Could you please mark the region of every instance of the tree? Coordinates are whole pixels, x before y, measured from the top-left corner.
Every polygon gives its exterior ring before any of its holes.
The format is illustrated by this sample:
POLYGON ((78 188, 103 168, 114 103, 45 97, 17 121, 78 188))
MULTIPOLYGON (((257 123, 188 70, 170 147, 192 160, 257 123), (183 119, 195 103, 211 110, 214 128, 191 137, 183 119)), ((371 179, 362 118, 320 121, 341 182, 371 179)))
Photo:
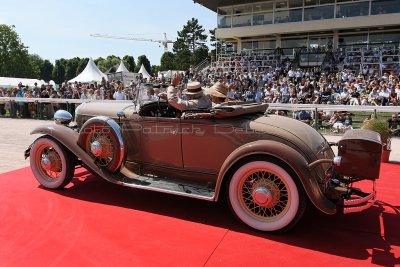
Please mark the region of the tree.
POLYGON ((94 59, 95 64, 98 66, 99 62, 105 60, 104 58, 100 57, 96 59, 94 59))
POLYGON ((32 74, 30 77, 33 78, 46 81, 47 82, 51 80, 52 78, 52 72, 54 67, 52 63, 48 60, 43 60, 39 55, 35 54, 30 54, 29 57, 29 64, 31 64, 32 74))
MULTIPOLYGON (((79 63, 77 68, 76 75, 76 76, 80 74, 85 68, 87 65, 89 61, 89 58, 82 58, 79 63)), ((102 59, 101 57, 100 59, 102 59)), ((96 64, 96 61, 95 62, 96 64)))
POLYGON ((183 69, 188 69, 190 66, 202 61, 208 56, 208 49, 206 45, 207 37, 205 33, 205 29, 199 24, 197 19, 191 18, 183 28, 182 31, 178 31, 178 37, 173 46, 173 50, 176 54, 175 62, 177 63, 176 67, 186 67, 183 69), (197 52, 195 51, 201 49, 201 52, 197 52), (207 55, 204 54, 204 51, 207 51, 207 55), (188 57, 189 53, 191 55, 188 57))
POLYGON ((70 80, 76 77, 77 75, 77 70, 81 60, 79 57, 77 57, 67 60, 65 68, 65 80, 70 80))
POLYGON ((105 59, 95 60, 95 62, 97 66, 102 72, 106 72, 110 69, 115 66, 117 67, 120 64, 121 60, 120 58, 114 55, 110 55, 105 59))
POLYGON ((40 68, 40 76, 44 81, 48 82, 53 79, 52 76, 53 69, 54 67, 52 63, 48 60, 47 59, 43 61, 43 63, 40 68))
POLYGON ((136 64, 134 58, 131 56, 127 55, 123 57, 123 62, 127 68, 130 72, 134 72, 136 67, 136 64))
POLYGON ((39 55, 35 54, 30 54, 29 57, 29 62, 25 63, 26 64, 30 64, 31 66, 31 75, 28 77, 46 81, 47 82, 51 80, 52 80, 52 72, 54 67, 52 63, 48 60, 43 60, 39 55))
POLYGON ((60 84, 65 81, 65 73, 67 61, 65 59, 61 58, 61 59, 55 61, 55 64, 52 75, 55 82, 55 83, 60 84))
POLYGON ((176 69, 175 66, 175 61, 174 63, 175 55, 171 52, 165 52, 162 56, 160 62, 161 60, 160 71, 172 70, 176 69))
POLYGON ((179 70, 187 70, 189 69, 191 64, 192 56, 191 52, 188 50, 184 50, 177 52, 177 53, 174 60, 174 66, 179 70))
POLYGON ((160 70, 160 66, 156 65, 152 65, 151 67, 151 71, 153 75, 157 75, 160 70))
POLYGON ((200 63, 205 59, 208 58, 208 48, 201 47, 201 48, 196 49, 193 54, 193 61, 194 65, 196 65, 200 63))
POLYGON ((42 66, 44 63, 44 61, 39 55, 35 54, 30 54, 29 56, 28 54, 29 60, 28 64, 32 65, 31 66, 31 69, 30 78, 41 79, 40 71, 42 66))
POLYGON ((183 28, 182 31, 178 31, 178 37, 176 41, 173 48, 175 53, 181 50, 189 49, 193 53, 197 49, 201 47, 206 48, 207 35, 203 33, 206 31, 200 24, 199 26, 198 20, 194 18, 190 19, 183 28))
POLYGON ((210 36, 210 44, 214 49, 211 50, 211 55, 215 60, 218 52, 219 51, 221 51, 222 45, 221 46, 221 42, 218 41, 215 35, 216 31, 216 29, 212 30, 209 30, 210 36))
POLYGON ((142 64, 143 64, 145 68, 149 73, 151 76, 152 74, 151 65, 149 60, 148 59, 145 55, 142 55, 138 57, 137 64, 135 70, 136 73, 139 72, 140 69, 142 64))
POLYGON ((15 31, 15 26, 8 26, 4 24, 0 24, 0 76, 9 77, 34 78, 35 74, 33 71, 27 48, 21 41, 18 35, 15 31))

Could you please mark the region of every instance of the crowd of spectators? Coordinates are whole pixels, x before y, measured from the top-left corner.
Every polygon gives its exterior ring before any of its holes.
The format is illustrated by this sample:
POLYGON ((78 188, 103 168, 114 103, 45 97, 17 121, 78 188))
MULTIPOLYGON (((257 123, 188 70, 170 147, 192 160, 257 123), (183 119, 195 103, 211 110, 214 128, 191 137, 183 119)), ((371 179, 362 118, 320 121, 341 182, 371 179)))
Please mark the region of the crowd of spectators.
POLYGON ((400 100, 400 85, 399 80, 400 76, 392 73, 385 73, 381 76, 376 75, 363 74, 355 75, 353 71, 347 70, 332 72, 323 72, 319 68, 301 69, 296 69, 292 68, 288 69, 282 69, 255 73, 241 72, 236 72, 216 73, 209 69, 197 78, 206 86, 210 86, 217 81, 225 83, 230 89, 228 96, 231 100, 251 101, 273 103, 310 104, 331 104, 354 105, 397 106, 400 100))
MULTIPOLYGON (((245 68, 237 68, 236 64, 243 65, 254 59, 251 55, 242 56, 234 55, 236 61, 231 70, 224 71, 214 65, 193 76, 193 72, 188 71, 183 78, 183 83, 196 79, 205 87, 209 87, 219 80, 228 87, 228 100, 235 101, 301 104, 330 104, 353 105, 398 106, 400 102, 400 74, 394 71, 390 73, 386 72, 381 75, 375 71, 361 71, 357 74, 351 69, 324 71, 317 67, 307 68, 294 68, 289 64, 278 64, 273 68, 267 68, 261 71, 249 71, 245 68)), ((155 84, 159 86, 148 85, 147 100, 158 100, 158 95, 168 84, 168 79, 154 77, 149 81, 141 79, 126 86, 120 81, 106 81, 90 83, 64 83, 57 90, 50 85, 28 87, 21 84, 17 88, 9 89, 0 88, 0 96, 36 98, 55 98, 93 100, 133 100, 139 85, 147 83, 155 84)), ((17 103, 17 114, 22 117, 35 117, 37 113, 37 106, 33 103, 17 103)), ((344 127, 351 126, 351 114, 338 114, 329 114, 329 122, 332 126, 340 121, 344 127)), ((300 111, 294 114, 295 118, 305 122, 311 122, 315 115, 300 111)), ((50 117, 59 107, 59 103, 45 105, 45 111, 50 117)), ((271 55, 264 55, 255 59, 266 62, 273 59, 271 55)), ((0 103, 0 115, 4 114, 11 107, 0 103)))
MULTIPOLYGON (((305 104, 328 104, 376 106, 400 106, 400 75, 397 69, 389 72, 380 73, 373 65, 366 65, 364 71, 356 72, 350 68, 341 70, 334 69, 324 70, 316 67, 310 68, 294 68, 289 64, 277 64, 275 68, 271 68, 259 71, 249 71, 245 68, 237 68, 243 65, 243 61, 249 60, 248 56, 241 59, 238 55, 234 55, 235 63, 227 69, 223 67, 226 62, 215 64, 201 73, 198 78, 205 86, 210 86, 219 80, 229 87, 228 98, 231 100, 276 103, 305 104)), ((297 111, 293 116, 297 119, 307 123, 320 123, 323 119, 336 131, 344 131, 352 127, 352 113, 347 112, 323 113, 317 115, 321 118, 318 122, 312 122, 316 115, 305 111, 297 111)), ((258 59, 266 61, 271 59, 267 56, 258 59)), ((391 55, 389 51, 381 51, 384 55, 391 55)), ((371 51, 364 51, 367 56, 371 51)))
MULTIPOLYGON (((131 82, 130 86, 125 86, 119 81, 113 81, 109 82, 104 79, 99 83, 95 82, 91 83, 82 83, 78 82, 72 83, 64 82, 61 87, 57 89, 50 85, 44 85, 38 86, 35 82, 35 85, 31 87, 22 85, 21 82, 17 87, 6 89, 0 87, 0 97, 42 98, 74 99, 89 100, 133 100, 136 84, 131 82)), ((6 114, 6 112, 14 112, 14 115, 18 117, 27 117, 36 118, 38 111, 38 105, 34 102, 28 103, 18 102, 14 111, 11 110, 11 103, 7 102, 3 103, 0 103, 0 116, 6 114)), ((47 117, 51 117, 54 113, 62 104, 55 103, 43 105, 42 111, 47 117)))
POLYGON ((399 69, 400 56, 400 52, 398 47, 355 47, 351 48, 344 48, 338 49, 334 55, 336 63, 343 63, 344 67, 350 69, 361 72, 365 75, 369 75, 369 76, 377 74, 382 70, 385 72, 397 72, 399 69))

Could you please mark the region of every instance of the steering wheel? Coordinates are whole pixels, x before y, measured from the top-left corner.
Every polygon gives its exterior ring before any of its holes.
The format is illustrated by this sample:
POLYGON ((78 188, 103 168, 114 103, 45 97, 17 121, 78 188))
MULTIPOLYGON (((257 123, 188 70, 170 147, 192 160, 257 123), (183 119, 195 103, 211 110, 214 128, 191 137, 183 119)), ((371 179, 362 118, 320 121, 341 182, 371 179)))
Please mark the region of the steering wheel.
POLYGON ((169 104, 168 100, 162 99, 159 98, 157 102, 159 114, 160 114, 160 117, 179 118, 181 117, 182 113, 181 111, 177 109, 173 106, 169 104), (168 105, 165 107, 163 107, 161 101, 159 100, 165 100, 165 103, 168 105))
POLYGON ((158 106, 158 110, 161 117, 165 117, 167 113, 169 105, 168 100, 165 100, 167 104, 168 104, 166 109, 162 109, 161 104, 160 105, 161 98, 159 97, 157 101, 158 106))

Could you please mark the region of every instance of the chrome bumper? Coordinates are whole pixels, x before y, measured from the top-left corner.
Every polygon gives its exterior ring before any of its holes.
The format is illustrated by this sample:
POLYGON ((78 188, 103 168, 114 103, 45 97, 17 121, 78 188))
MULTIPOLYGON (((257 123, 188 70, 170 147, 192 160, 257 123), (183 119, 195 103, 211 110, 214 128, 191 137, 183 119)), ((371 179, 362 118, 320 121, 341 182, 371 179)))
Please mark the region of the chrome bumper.
POLYGON ((375 203, 376 199, 375 181, 374 180, 372 193, 362 197, 353 198, 349 199, 344 199, 343 202, 343 213, 346 214, 358 212, 360 212, 369 208, 375 203))

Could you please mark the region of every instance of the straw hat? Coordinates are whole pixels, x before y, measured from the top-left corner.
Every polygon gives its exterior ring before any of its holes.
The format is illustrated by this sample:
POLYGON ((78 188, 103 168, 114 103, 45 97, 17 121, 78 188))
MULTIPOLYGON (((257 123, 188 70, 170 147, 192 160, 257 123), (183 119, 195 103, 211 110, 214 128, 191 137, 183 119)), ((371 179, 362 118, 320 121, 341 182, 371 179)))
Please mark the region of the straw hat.
POLYGON ((194 95, 199 94, 203 92, 203 88, 202 90, 201 85, 199 82, 191 82, 187 84, 187 89, 183 92, 188 95, 194 95))
POLYGON ((212 87, 206 89, 206 93, 212 96, 220 98, 227 98, 228 88, 224 84, 220 82, 216 82, 212 87))

